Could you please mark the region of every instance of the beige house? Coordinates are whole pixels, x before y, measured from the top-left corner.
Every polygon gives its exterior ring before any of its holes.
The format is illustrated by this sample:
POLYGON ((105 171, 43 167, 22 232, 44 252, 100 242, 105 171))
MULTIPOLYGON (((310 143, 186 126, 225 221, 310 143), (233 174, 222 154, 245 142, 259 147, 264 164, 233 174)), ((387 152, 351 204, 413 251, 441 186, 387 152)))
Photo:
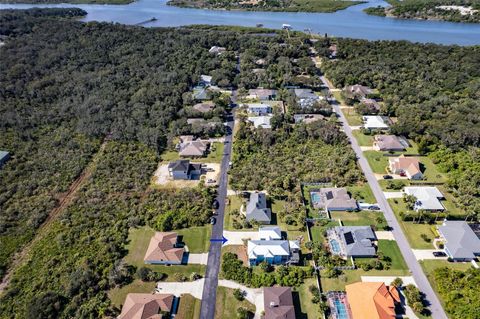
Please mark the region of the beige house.
POLYGON ((181 264, 183 259, 184 251, 184 247, 179 247, 178 242, 178 237, 177 233, 173 232, 156 232, 151 239, 146 253, 144 259, 145 263, 150 264, 181 264))
POLYGON ((165 317, 162 313, 167 313, 171 312, 174 299, 175 298, 173 294, 161 294, 139 293, 129 293, 126 298, 121 313, 118 317, 118 319, 161 319, 165 317))
POLYGON ((405 175, 408 179, 417 180, 422 179, 423 175, 420 168, 420 162, 416 158, 410 157, 405 157, 403 154, 399 157, 389 159, 389 167, 390 171, 394 174, 405 175))
POLYGON ((393 135, 376 135, 374 138, 373 147, 375 150, 382 151, 403 151, 408 147, 408 143, 403 139, 397 136, 393 135))

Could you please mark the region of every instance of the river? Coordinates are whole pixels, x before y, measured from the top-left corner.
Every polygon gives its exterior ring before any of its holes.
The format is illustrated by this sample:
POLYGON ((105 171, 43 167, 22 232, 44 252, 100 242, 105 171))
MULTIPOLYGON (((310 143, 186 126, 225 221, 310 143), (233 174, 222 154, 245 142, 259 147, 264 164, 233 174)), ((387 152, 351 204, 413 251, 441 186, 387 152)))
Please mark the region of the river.
POLYGON ((446 44, 471 45, 480 45, 480 24, 454 23, 438 21, 408 20, 366 15, 362 10, 367 7, 387 4, 381 0, 372 0, 367 3, 358 5, 333 13, 295 13, 273 12, 255 12, 191 9, 174 7, 166 5, 166 0, 141 0, 127 5, 64 4, 48 5, 14 4, 0 4, 0 9, 13 8, 23 9, 33 7, 79 7, 88 12, 85 21, 99 21, 116 22, 126 24, 135 24, 156 17, 156 21, 147 24, 144 26, 177 26, 195 24, 228 25, 254 26, 260 22, 266 27, 278 29, 285 23, 292 25, 294 30, 301 30, 310 29, 314 32, 322 34, 326 33, 337 36, 373 40, 407 40, 415 42, 446 44))

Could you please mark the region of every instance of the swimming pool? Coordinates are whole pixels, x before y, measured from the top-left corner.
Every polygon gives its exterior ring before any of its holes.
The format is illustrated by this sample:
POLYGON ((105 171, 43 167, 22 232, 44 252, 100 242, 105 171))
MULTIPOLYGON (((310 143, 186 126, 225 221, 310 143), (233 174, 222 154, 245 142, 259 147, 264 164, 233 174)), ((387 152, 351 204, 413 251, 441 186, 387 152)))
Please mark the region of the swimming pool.
POLYGON ((319 204, 321 200, 320 195, 318 192, 310 192, 311 202, 312 200, 312 206, 317 207, 319 204))
POLYGON ((335 308, 335 314, 337 319, 349 319, 349 317, 346 306, 340 299, 334 299, 333 301, 335 308))
POLYGON ((337 254, 341 252, 341 249, 339 244, 337 240, 335 239, 331 239, 330 241, 330 245, 332 252, 337 254))

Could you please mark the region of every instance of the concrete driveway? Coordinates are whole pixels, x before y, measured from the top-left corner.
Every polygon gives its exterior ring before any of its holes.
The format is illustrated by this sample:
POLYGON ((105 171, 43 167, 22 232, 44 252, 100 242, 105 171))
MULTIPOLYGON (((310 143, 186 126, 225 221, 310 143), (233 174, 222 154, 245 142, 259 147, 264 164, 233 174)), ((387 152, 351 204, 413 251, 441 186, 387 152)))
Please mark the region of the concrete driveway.
POLYGON ((376 234, 377 239, 382 240, 395 240, 393 233, 390 231, 375 231, 375 236, 376 234))
POLYGON ((169 293, 174 295, 178 297, 183 294, 190 294, 198 299, 202 299, 202 295, 204 286, 205 279, 203 278, 197 281, 189 282, 158 282, 156 292, 159 293, 169 293))
POLYGON ((446 260, 449 258, 447 257, 435 257, 433 254, 433 252, 440 251, 442 251, 438 249, 412 249, 413 252, 417 260, 424 260, 433 259, 442 260, 446 260))
POLYGON ((259 235, 258 231, 228 231, 224 230, 223 232, 223 236, 228 240, 225 244, 226 245, 244 245, 244 240, 259 240, 259 235))
POLYGON ((199 253, 195 254, 189 253, 188 256, 188 264, 197 264, 206 265, 208 260, 208 253, 199 253))
POLYGON ((261 319, 261 314, 264 310, 264 305, 263 288, 249 288, 230 280, 219 280, 218 285, 224 287, 234 289, 240 289, 246 292, 245 299, 255 305, 256 309, 254 319, 261 319))
POLYGON ((403 194, 405 193, 402 192, 383 192, 386 199, 399 198, 403 198, 403 194))
POLYGON ((360 146, 360 149, 363 151, 373 151, 375 150, 373 146, 360 146))

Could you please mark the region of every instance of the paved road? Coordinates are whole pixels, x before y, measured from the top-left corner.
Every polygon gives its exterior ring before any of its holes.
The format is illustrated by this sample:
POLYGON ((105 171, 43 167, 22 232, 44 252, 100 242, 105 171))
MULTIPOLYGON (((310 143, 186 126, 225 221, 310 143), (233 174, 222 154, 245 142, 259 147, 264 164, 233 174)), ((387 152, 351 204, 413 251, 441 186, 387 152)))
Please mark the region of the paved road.
MULTIPOLYGON (((213 319, 215 314, 216 294, 218 283, 218 276, 220 267, 222 242, 212 242, 210 245, 204 286, 201 305, 200 318, 203 319, 213 319)), ((224 155, 223 156, 221 166, 221 173, 219 181, 217 199, 219 202, 218 214, 216 217, 216 223, 212 228, 212 238, 222 238, 223 232, 225 205, 225 201, 227 194, 227 173, 229 166, 232 144, 232 136, 234 123, 233 116, 231 114, 227 120, 227 133, 225 139, 224 155)))
MULTIPOLYGON (((434 319, 446 319, 448 318, 442 307, 438 298, 432 288, 429 282, 417 260, 407 240, 400 227, 399 223, 394 214, 379 184, 362 151, 352 133, 352 131, 338 103, 336 102, 332 104, 336 113, 339 115, 345 133, 349 138, 351 145, 357 156, 359 164, 373 192, 379 206, 383 212, 388 223, 392 230, 395 239, 415 281, 419 289, 426 295, 426 299, 430 304, 429 308, 434 319)), ((329 89, 333 88, 330 82, 322 76, 321 80, 329 89)))

